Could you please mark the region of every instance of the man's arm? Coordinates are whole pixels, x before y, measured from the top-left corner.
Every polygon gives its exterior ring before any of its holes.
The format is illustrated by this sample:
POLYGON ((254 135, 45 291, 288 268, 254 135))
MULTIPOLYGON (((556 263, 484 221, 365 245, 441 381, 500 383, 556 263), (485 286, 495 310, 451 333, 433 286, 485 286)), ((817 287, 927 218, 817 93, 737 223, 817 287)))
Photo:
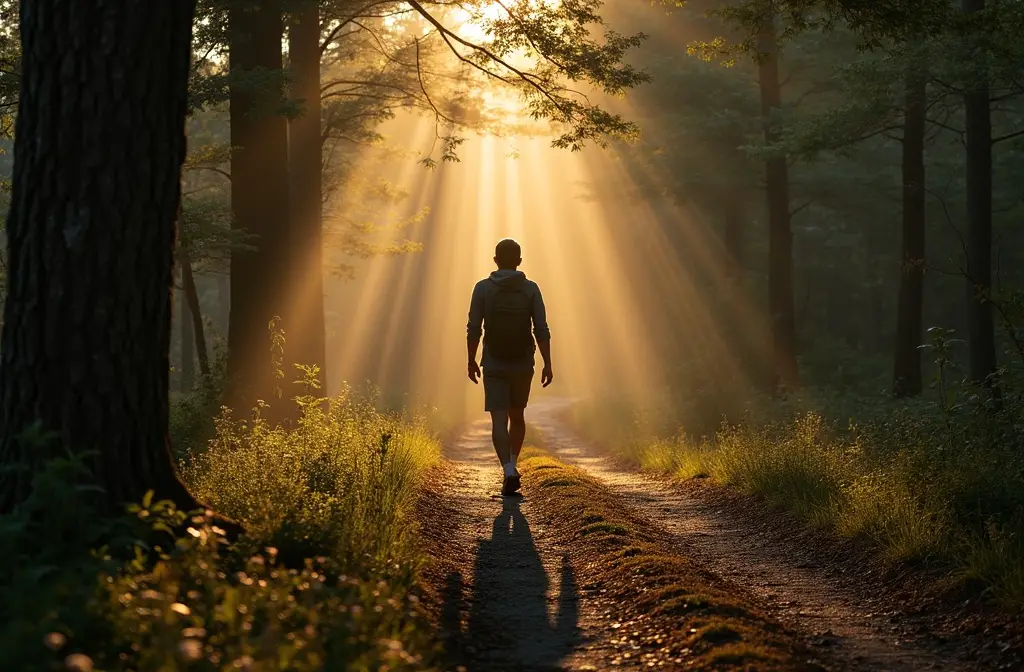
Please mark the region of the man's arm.
POLYGON ((532 312, 535 338, 543 360, 542 381, 542 386, 547 387, 553 380, 552 364, 551 360, 550 343, 551 336, 546 317, 546 310, 541 293, 538 287, 533 299, 532 312))
POLYGON ((550 340, 543 341, 538 341, 538 347, 541 353, 544 365, 542 372, 542 386, 547 387, 553 381, 553 377, 550 352, 550 340))
POLYGON ((468 359, 467 372, 469 379, 476 385, 481 374, 480 367, 476 359, 479 343, 479 338, 475 339, 469 338, 467 341, 468 359))
POLYGON ((467 329, 467 346, 468 362, 467 371, 469 379, 476 385, 481 374, 480 368, 476 358, 482 334, 482 326, 484 315, 484 298, 479 283, 474 289, 471 299, 467 329))

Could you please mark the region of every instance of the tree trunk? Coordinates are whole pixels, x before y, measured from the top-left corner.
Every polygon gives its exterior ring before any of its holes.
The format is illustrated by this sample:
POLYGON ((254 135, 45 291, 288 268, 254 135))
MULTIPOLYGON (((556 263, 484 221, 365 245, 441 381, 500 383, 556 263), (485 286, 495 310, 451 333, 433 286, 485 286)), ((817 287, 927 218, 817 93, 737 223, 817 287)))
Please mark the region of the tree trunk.
MULTIPOLYGON (((796 356, 795 313, 793 291, 793 271, 791 222, 787 160, 785 156, 772 156, 766 160, 766 182, 769 224, 769 307, 776 375, 779 382, 790 389, 800 384, 796 356)), ((779 138, 775 117, 781 106, 781 87, 779 79, 779 55, 773 16, 769 15, 763 21, 758 39, 759 61, 759 81, 765 142, 769 144, 775 143, 779 138)))
POLYGON ((192 321, 188 302, 184 295, 186 291, 184 287, 184 264, 182 264, 182 279, 183 289, 176 293, 179 305, 179 327, 181 339, 180 355, 181 365, 180 391, 187 394, 191 392, 194 386, 194 375, 195 341, 192 321))
POLYGON ((256 235, 250 250, 232 250, 230 279, 231 299, 228 335, 226 403, 245 414, 258 399, 273 402, 276 383, 272 364, 270 324, 275 317, 282 317, 289 287, 288 178, 287 122, 279 107, 283 99, 282 56, 283 19, 279 0, 252 3, 235 0, 229 10, 230 68, 232 76, 230 91, 231 170, 232 178, 231 201, 233 216, 232 227, 256 235))
POLYGON ((293 295, 290 320, 289 361, 319 367, 322 390, 326 379, 326 336, 322 250, 322 155, 320 77, 320 30, 318 1, 307 1, 292 14, 289 37, 293 97, 302 101, 303 113, 290 121, 289 168, 291 178, 293 295))
POLYGON ((169 356, 176 215, 180 199, 180 173, 186 150, 185 123, 194 1, 96 0, 87 9, 67 0, 39 0, 21 4, 20 27, 24 57, 15 146, 12 201, 7 223, 10 272, 0 359, 0 465, 25 464, 27 469, 0 475, 0 511, 9 511, 29 494, 33 475, 44 461, 68 452, 81 456, 104 492, 99 501, 109 512, 142 498, 148 489, 191 510, 197 504, 177 477, 168 439, 169 356), (37 424, 51 437, 23 433, 37 424))
POLYGON ((923 336, 923 285, 925 266, 926 208, 924 149, 927 105, 926 72, 917 64, 913 64, 907 73, 902 148, 902 170, 903 192, 901 274, 898 299, 897 329, 894 365, 893 394, 897 397, 918 396, 922 391, 921 347, 923 336))
POLYGON ((192 323, 188 325, 194 338, 194 348, 198 358, 201 374, 205 381, 210 376, 210 368, 200 302, 189 257, 186 253, 181 252, 181 262, 183 282, 183 291, 188 314, 192 323))
MULTIPOLYGON (((987 75, 984 65, 987 61, 986 47, 978 44, 979 48, 972 60, 981 73, 973 79, 964 95, 965 110, 966 164, 966 209, 968 228, 966 244, 966 264, 968 304, 969 377, 973 381, 991 389, 994 394, 999 395, 992 376, 997 370, 994 330, 994 318, 990 302, 992 285, 992 139, 990 97, 987 75)), ((962 8, 967 14, 985 10, 985 0, 963 0, 962 8)))

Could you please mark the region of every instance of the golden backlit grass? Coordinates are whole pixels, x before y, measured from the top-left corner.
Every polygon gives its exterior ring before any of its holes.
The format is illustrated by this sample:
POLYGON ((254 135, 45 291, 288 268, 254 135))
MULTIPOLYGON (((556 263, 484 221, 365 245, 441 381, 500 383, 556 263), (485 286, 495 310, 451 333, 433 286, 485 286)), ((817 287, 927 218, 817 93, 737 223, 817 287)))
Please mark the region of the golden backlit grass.
POLYGON ((978 581, 985 592, 1012 609, 1024 605, 1024 465, 1012 435, 1015 422, 1005 415, 982 411, 946 418, 923 406, 902 411, 889 409, 855 427, 830 422, 819 412, 796 413, 788 419, 723 427, 715 434, 703 439, 625 421, 623 417, 609 421, 609 414, 593 407, 578 409, 574 421, 580 430, 643 469, 686 479, 709 477, 712 481, 733 487, 793 513, 818 528, 872 543, 883 560, 934 564, 953 568, 964 581, 978 581))

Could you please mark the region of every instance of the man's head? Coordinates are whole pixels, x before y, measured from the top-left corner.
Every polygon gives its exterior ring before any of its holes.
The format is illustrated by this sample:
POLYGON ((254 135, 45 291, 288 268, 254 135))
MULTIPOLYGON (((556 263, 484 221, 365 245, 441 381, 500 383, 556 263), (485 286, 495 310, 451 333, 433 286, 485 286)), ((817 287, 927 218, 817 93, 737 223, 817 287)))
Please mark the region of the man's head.
POLYGON ((508 270, 514 270, 522 263, 521 254, 521 248, 518 242, 510 238, 506 238, 498 242, 495 249, 495 254, 494 261, 499 269, 508 270))

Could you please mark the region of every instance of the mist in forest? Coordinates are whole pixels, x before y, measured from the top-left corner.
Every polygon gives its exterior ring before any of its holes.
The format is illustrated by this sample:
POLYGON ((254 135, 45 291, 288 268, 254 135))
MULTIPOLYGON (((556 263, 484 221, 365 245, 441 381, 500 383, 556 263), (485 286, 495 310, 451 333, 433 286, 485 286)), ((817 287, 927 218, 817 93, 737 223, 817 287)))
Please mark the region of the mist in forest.
MULTIPOLYGON (((721 252, 699 215, 664 200, 642 199, 622 159, 611 152, 570 153, 551 148, 546 137, 472 137, 459 149, 459 162, 444 163, 432 171, 406 161, 387 176, 398 189, 408 192, 399 219, 426 210, 426 215, 403 228, 381 233, 422 245, 418 251, 378 256, 355 264, 353 280, 335 280, 329 283, 325 303, 328 314, 328 351, 331 386, 369 381, 388 395, 400 394, 459 413, 476 411, 481 401, 465 377, 465 328, 472 285, 493 270, 494 244, 503 237, 513 237, 523 245, 523 271, 541 287, 547 305, 557 379, 549 394, 577 396, 612 391, 641 397, 664 383, 665 361, 684 351, 717 359, 718 366, 729 367, 731 358, 700 294, 699 277, 712 269, 686 267, 676 247, 681 243, 700 253, 709 268, 718 264, 721 252)), ((388 128, 397 144, 425 143, 433 125, 412 119, 397 120, 388 128)))

